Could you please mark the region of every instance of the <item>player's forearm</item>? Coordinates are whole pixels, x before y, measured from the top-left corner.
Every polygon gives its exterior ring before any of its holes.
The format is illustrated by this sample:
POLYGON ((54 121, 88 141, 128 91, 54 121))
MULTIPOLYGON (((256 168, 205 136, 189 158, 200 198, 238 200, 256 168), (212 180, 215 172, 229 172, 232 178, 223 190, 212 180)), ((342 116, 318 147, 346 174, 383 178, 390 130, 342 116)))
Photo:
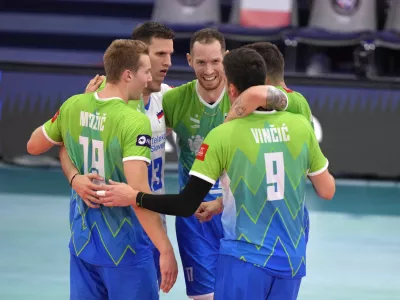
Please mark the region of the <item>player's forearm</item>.
POLYGON ((230 111, 226 117, 225 122, 235 119, 244 117, 248 115, 252 112, 261 107, 268 110, 274 110, 281 111, 286 109, 288 102, 286 94, 273 86, 267 85, 262 86, 258 86, 252 87, 244 91, 233 104, 230 111))
POLYGON ((71 161, 65 146, 62 146, 60 149, 59 154, 61 166, 65 176, 66 176, 69 182, 74 175, 79 172, 75 166, 71 161))
POLYGON ((233 104, 225 120, 225 122, 235 119, 244 117, 248 115, 259 107, 266 108, 266 102, 268 89, 264 86, 255 86, 257 87, 252 87, 244 91, 233 104))
POLYGON ((168 215, 172 215, 186 217, 193 215, 212 187, 212 184, 197 177, 192 176, 186 186, 180 194, 154 195, 143 193, 138 193, 136 200, 137 206, 156 212, 168 215))
POLYGON ((247 115, 256 109, 255 103, 251 103, 247 104, 243 102, 242 93, 241 97, 240 95, 233 104, 225 119, 225 123, 238 118, 241 118, 247 115))
POLYGON ((148 236, 160 253, 166 253, 172 251, 173 253, 173 249, 166 232, 164 228, 159 214, 155 212, 145 209, 138 207, 134 208, 134 209, 140 223, 148 236))

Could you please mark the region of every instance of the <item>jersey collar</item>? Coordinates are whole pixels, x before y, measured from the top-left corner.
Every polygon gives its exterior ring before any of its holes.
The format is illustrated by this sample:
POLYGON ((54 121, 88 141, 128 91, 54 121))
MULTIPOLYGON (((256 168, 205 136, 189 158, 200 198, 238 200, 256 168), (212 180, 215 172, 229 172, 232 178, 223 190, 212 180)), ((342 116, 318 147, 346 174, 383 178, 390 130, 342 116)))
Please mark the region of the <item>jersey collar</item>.
MULTIPOLYGON (((146 111, 148 111, 150 106, 151 99, 151 95, 150 94, 149 100, 145 107, 144 107, 146 111)), ((143 97, 142 100, 143 102, 143 97)))
POLYGON ((103 101, 118 100, 124 101, 123 100, 123 99, 119 97, 105 98, 100 98, 97 92, 95 92, 94 95, 96 99, 96 100, 103 101))
POLYGON ((263 114, 267 115, 269 114, 273 114, 277 112, 276 110, 268 111, 256 111, 258 110, 254 111, 253 110, 252 114, 263 114))
POLYGON ((222 91, 216 102, 215 101, 212 105, 205 101, 201 96, 198 91, 198 80, 196 80, 195 87, 196 93, 201 103, 202 103, 206 106, 210 108, 213 108, 217 106, 221 101, 225 94, 225 87, 222 91))

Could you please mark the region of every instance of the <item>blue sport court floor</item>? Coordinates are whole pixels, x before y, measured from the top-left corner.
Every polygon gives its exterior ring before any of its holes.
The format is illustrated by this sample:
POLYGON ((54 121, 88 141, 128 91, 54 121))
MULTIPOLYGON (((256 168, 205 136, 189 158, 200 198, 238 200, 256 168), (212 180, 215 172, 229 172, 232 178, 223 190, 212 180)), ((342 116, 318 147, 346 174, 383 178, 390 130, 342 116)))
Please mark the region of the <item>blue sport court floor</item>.
MULTIPOLYGON (((310 210, 311 228, 307 262, 309 272, 301 285, 299 300, 389 300, 400 299, 400 183, 388 183, 355 181, 339 181, 335 198, 330 203, 317 198, 309 185, 307 204, 310 210)), ((1 166, 0 174, 0 300, 48 300, 69 300, 69 254, 68 249, 69 231, 68 222, 69 186, 60 169, 56 168, 50 169, 26 168, 11 166, 1 166)), ((161 300, 175 300, 186 299, 183 274, 180 268, 178 281, 169 294, 161 294, 161 300)), ((177 192, 177 173, 166 173, 166 186, 168 192, 177 192)), ((173 242, 179 261, 179 254, 174 233, 174 218, 168 217, 169 234, 173 242)))

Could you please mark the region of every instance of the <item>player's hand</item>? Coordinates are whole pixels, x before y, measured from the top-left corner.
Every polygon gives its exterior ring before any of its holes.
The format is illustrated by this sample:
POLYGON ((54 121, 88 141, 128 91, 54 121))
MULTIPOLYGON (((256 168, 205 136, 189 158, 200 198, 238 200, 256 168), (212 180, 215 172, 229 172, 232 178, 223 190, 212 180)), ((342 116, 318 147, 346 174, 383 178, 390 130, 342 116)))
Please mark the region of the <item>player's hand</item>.
POLYGON ((86 85, 85 93, 91 93, 96 91, 100 86, 105 79, 106 77, 102 75, 101 76, 97 74, 94 78, 90 80, 87 86, 86 85))
POLYGON ((160 259, 159 263, 160 265, 161 279, 161 283, 160 288, 164 293, 168 293, 175 283, 177 278, 178 272, 178 268, 175 256, 173 250, 172 250, 165 253, 160 253, 160 259))
POLYGON ((223 210, 223 205, 221 196, 220 198, 219 196, 216 200, 207 202, 202 202, 200 206, 195 213, 196 218, 201 222, 201 223, 206 222, 211 220, 213 216, 220 214, 223 210))
POLYGON ((100 196, 99 198, 101 202, 104 206, 113 207, 119 207, 132 206, 130 205, 136 206, 136 197, 139 191, 134 190, 132 187, 125 183, 115 182, 109 179, 109 185, 100 185, 100 190, 105 191, 104 196, 100 196))
POLYGON ((103 180, 98 174, 94 173, 84 175, 76 175, 72 182, 72 187, 81 198, 85 202, 88 207, 93 208, 97 208, 99 207, 98 203, 100 202, 95 192, 100 189, 100 186, 93 183, 92 180, 96 180, 103 181, 103 180))

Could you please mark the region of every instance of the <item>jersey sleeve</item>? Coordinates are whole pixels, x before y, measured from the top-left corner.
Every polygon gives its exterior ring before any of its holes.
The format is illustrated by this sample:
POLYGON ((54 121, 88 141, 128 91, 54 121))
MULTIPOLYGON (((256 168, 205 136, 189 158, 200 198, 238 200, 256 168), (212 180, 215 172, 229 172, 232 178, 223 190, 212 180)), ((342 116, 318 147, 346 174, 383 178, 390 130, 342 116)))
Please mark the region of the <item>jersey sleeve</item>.
POLYGON ((136 111, 135 114, 131 116, 125 117, 125 121, 123 131, 122 151, 123 157, 123 162, 131 160, 141 160, 150 163, 151 133, 151 127, 149 119, 144 115, 136 111))
POLYGON ((61 107, 55 114, 51 119, 44 123, 42 127, 42 129, 43 133, 47 140, 56 145, 61 145, 63 141, 61 127, 61 122, 64 104, 61 107))
POLYGON ((308 174, 308 176, 315 176, 320 174, 325 171, 328 167, 329 163, 328 160, 323 154, 316 137, 310 127, 310 138, 311 140, 310 145, 309 160, 310 164, 308 174))
POLYGON ((310 107, 307 101, 304 97, 296 95, 294 92, 289 92, 285 91, 288 97, 288 102, 287 106, 285 110, 292 113, 303 115, 312 125, 312 115, 310 107))
POLYGON ((221 141, 221 136, 218 132, 217 127, 208 134, 196 155, 196 159, 189 173, 189 175, 195 176, 208 182, 214 185, 216 181, 220 176, 226 167, 225 161, 223 156, 224 152, 224 145, 221 141))

